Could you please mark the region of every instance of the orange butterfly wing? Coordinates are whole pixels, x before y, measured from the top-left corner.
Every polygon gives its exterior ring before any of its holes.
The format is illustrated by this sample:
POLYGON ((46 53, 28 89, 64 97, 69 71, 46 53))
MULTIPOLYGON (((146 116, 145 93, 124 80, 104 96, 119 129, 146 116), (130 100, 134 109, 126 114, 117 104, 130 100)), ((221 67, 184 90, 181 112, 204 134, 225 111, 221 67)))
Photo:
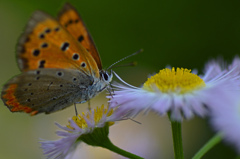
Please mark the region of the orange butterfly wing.
MULTIPOLYGON (((79 83, 86 87, 93 84, 95 78, 100 78, 99 69, 103 68, 96 48, 80 17, 74 9, 70 5, 66 4, 63 9, 60 15, 60 22, 59 22, 50 16, 40 11, 35 12, 30 19, 24 32, 20 38, 17 47, 17 58, 19 67, 24 73, 13 78, 4 86, 2 93, 2 99, 11 111, 23 111, 34 115, 40 111, 49 113, 59 109, 65 108, 75 100, 80 101, 84 101, 88 99, 84 96, 85 89, 80 88, 78 83, 76 88, 73 81, 83 81, 79 83), (58 89, 66 84, 70 85, 71 91, 66 93, 64 89, 58 89), (77 99, 73 98, 74 96, 62 96, 71 93, 75 95, 80 95, 77 99), (55 109, 54 102, 60 102, 60 108, 55 109), (33 95, 37 94, 45 100, 36 99, 33 95), (48 103, 48 107, 45 103, 41 105, 42 101, 46 102, 45 99, 52 100, 48 103), (69 73, 70 75, 55 79, 55 76, 60 76, 69 73), (75 93, 72 88, 80 89, 80 93, 75 93), (64 25, 64 20, 67 20, 70 27, 64 25), (70 25, 69 19, 75 19, 74 23, 70 25), (50 74, 44 74, 39 72, 47 72, 50 74), (45 80, 39 82, 40 77, 45 80), (59 95, 62 99, 56 100, 59 95), (54 92, 47 91, 51 89, 54 92), (45 69, 38 69, 40 68, 47 68, 45 69), (55 68, 53 69, 46 69, 48 68, 55 68), (56 80, 54 83, 51 81, 56 80)), ((93 92, 94 96, 97 92, 93 92)))
POLYGON ((101 70, 102 68, 101 60, 96 47, 93 40, 84 23, 81 17, 73 6, 67 3, 68 4, 65 4, 62 10, 59 14, 59 20, 60 24, 66 28, 73 37, 83 45, 92 56, 95 60, 97 64, 99 69, 101 70))
POLYGON ((77 69, 83 71, 88 74, 97 77, 99 76, 99 70, 97 64, 93 58, 81 44, 57 21, 53 18, 46 14, 40 11, 36 11, 33 15, 28 24, 24 33, 20 38, 17 48, 18 65, 22 71, 26 71, 41 68, 63 68, 77 69))

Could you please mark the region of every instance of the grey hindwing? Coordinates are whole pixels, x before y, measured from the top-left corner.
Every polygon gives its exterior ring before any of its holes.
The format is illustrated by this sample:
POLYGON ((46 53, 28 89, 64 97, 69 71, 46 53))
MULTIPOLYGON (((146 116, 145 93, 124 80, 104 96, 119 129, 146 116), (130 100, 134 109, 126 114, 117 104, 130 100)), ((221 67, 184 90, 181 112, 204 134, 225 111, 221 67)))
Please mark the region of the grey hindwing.
MULTIPOLYGON (((39 69, 25 72, 17 76, 12 78, 4 87, 2 93, 2 97, 6 92, 6 90, 10 84, 17 84, 17 87, 14 93, 14 95, 20 104, 26 106, 30 107, 34 110, 38 110, 38 113, 44 112, 47 113, 51 113, 65 108, 75 103, 80 103, 78 102, 85 103, 88 99, 88 88, 94 83, 94 79, 90 76, 86 75, 85 73, 78 70, 68 69, 43 68, 45 69, 39 69)), ((4 101, 5 105, 7 101, 4 101)), ((7 106, 10 108, 12 106, 7 106)))

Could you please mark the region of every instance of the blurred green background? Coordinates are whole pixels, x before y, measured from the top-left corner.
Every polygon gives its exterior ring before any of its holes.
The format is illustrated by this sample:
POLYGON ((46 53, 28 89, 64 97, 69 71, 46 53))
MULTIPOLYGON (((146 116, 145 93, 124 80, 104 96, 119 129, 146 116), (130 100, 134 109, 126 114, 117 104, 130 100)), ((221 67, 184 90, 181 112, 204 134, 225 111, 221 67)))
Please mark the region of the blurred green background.
MULTIPOLYGON (((80 13, 92 35, 100 53, 103 64, 105 68, 121 58, 143 48, 144 52, 124 62, 135 60, 139 64, 135 67, 118 68, 114 69, 124 80, 133 85, 140 86, 146 79, 148 75, 158 71, 168 65, 179 67, 183 67, 191 69, 196 68, 201 72, 205 63, 210 59, 221 56, 228 61, 240 53, 240 1, 236 0, 227 1, 187 0, 182 1, 172 0, 113 0, 80 0, 76 1, 69 1, 80 13)), ((39 138, 48 139, 58 139, 54 132, 57 128, 54 124, 55 121, 63 125, 67 124, 67 119, 73 115, 74 111, 73 106, 62 111, 48 115, 42 114, 32 117, 23 113, 12 113, 0 102, 0 158, 13 159, 23 159, 44 158, 38 143, 39 138)), ((162 158, 174 158, 171 135, 170 124, 166 117, 160 117, 153 113, 147 115, 140 115, 135 119, 143 124, 139 125, 131 121, 123 121, 111 127, 110 132, 110 138, 116 145, 133 153, 149 159, 162 158)), ((15 56, 15 46, 20 35, 32 12, 39 8, 55 17, 65 1, 51 0, 32 1, 28 0, 13 0, 9 1, 5 0, 0 0, 0 51, 0 82, 1 86, 10 78, 15 75, 20 73, 17 66, 15 56)), ((186 159, 191 158, 196 151, 209 139, 213 136, 214 132, 206 119, 193 118, 192 120, 183 122, 183 137, 184 151, 186 159)), ((110 159, 115 158, 117 159, 124 158, 101 148, 95 148, 82 144, 78 147, 75 158, 101 158, 110 159)), ((205 155, 203 159, 219 158, 234 158, 236 154, 233 148, 225 143, 221 143, 205 155)), ((92 100, 91 104, 95 106, 108 103, 105 97, 105 93, 103 93, 92 100)), ((87 104, 78 105, 79 111, 86 111, 87 104)))

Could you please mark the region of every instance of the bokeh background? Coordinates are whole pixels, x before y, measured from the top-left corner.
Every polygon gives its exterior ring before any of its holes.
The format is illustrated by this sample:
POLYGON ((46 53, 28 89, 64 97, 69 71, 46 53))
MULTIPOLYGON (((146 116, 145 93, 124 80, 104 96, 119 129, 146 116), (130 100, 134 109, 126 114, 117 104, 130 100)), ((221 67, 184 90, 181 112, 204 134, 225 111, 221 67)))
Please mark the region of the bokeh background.
MULTIPOLYGON (((139 64, 135 67, 127 67, 114 69, 124 80, 133 85, 140 86, 146 79, 148 75, 158 71, 168 65, 193 69, 197 69, 201 72, 205 63, 210 59, 219 57, 220 56, 229 61, 236 55, 240 54, 240 1, 236 0, 227 1, 209 0, 185 0, 181 1, 173 0, 114 0, 80 0, 74 1, 69 2, 75 6, 80 13, 92 35, 100 53, 103 64, 105 68, 121 58, 143 48, 144 52, 125 61, 125 63, 136 60, 139 64)), ((44 158, 38 142, 39 138, 48 139, 58 139, 54 132, 57 128, 54 124, 55 121, 63 125, 67 124, 67 119, 74 114, 74 107, 70 107, 62 111, 48 115, 42 114, 32 117, 27 114, 21 113, 12 113, 0 102, 0 158, 11 159, 31 159, 44 158)), ((142 123, 140 125, 130 120, 120 122, 110 128, 110 138, 117 146, 148 159, 162 158, 167 159, 174 158, 170 124, 167 117, 161 117, 151 112, 146 115, 138 115, 135 120, 142 123)), ((52 0, 43 0, 39 1, 25 0, 0 0, 0 86, 13 76, 20 73, 16 63, 15 54, 15 47, 18 39, 32 12, 39 9, 55 16, 66 1, 52 0)), ((183 140, 185 159, 191 158, 200 147, 214 135, 214 133, 207 119, 195 118, 191 120, 183 122, 183 140)), ((88 158, 121 159, 122 157, 102 148, 91 147, 81 143, 75 154, 75 158, 88 158)), ((204 159, 219 158, 234 158, 236 155, 235 149, 223 142, 215 147, 204 156, 204 159)), ((91 101, 92 106, 107 104, 106 93, 105 91, 91 101)), ((79 112, 86 110, 88 104, 77 105, 79 112)))

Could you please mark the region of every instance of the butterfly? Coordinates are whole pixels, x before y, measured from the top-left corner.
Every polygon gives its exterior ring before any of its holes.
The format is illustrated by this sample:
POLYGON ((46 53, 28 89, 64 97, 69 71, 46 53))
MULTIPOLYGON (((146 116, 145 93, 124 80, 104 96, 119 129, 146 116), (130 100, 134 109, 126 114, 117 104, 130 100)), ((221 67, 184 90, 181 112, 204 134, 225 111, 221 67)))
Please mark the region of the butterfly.
POLYGON ((77 103, 83 103, 89 100, 108 87, 113 77, 112 72, 109 72, 102 69, 102 65, 99 54, 89 32, 88 31, 82 19, 74 7, 67 2, 59 13, 57 20, 47 14, 41 11, 34 12, 27 25, 24 32, 21 36, 17 45, 17 59, 18 65, 22 73, 9 80, 3 87, 1 97, 5 105, 13 112, 25 112, 34 115, 40 113, 51 113, 60 110, 77 103))

